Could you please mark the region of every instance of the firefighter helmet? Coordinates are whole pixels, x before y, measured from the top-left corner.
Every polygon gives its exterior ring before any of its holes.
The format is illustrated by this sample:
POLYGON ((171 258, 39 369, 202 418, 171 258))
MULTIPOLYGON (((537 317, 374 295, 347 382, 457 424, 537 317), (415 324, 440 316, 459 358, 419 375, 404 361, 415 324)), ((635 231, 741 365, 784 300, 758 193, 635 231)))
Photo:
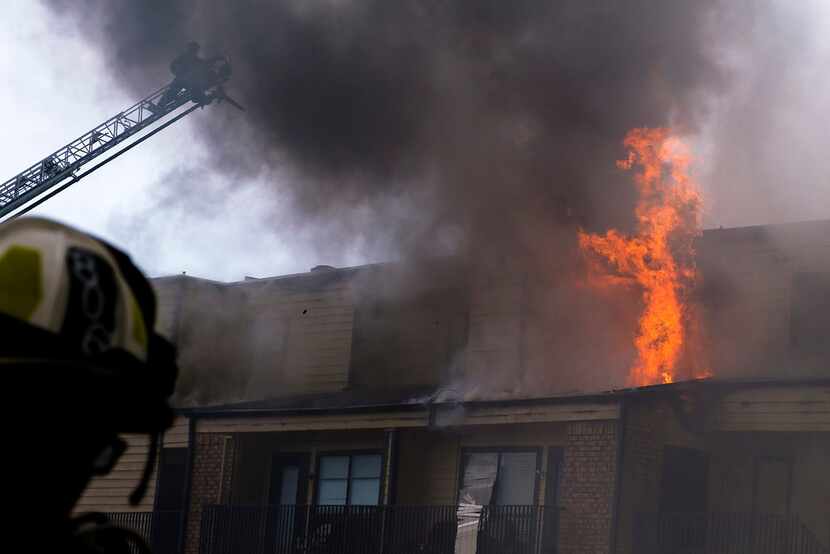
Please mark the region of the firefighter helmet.
POLYGON ((72 400, 72 411, 65 416, 112 433, 148 433, 152 439, 146 474, 133 499, 142 496, 154 462, 157 438, 172 422, 172 411, 167 401, 173 390, 177 372, 174 347, 154 331, 156 315, 156 301, 151 285, 126 254, 105 242, 65 225, 42 218, 27 217, 0 224, 0 364, 13 374, 72 400))
MULTIPOLYGON (((0 345, 0 355, 4 363, 34 363, 77 366, 106 383, 131 393, 149 395, 141 400, 150 408, 153 400, 164 402, 173 391, 176 374, 173 348, 155 332, 156 302, 151 285, 127 255, 105 242, 65 225, 42 218, 29 217, 17 219, 0 225, 0 324, 6 339, 0 345)), ((121 431, 147 431, 163 422, 151 419, 140 421, 129 421, 121 431)))

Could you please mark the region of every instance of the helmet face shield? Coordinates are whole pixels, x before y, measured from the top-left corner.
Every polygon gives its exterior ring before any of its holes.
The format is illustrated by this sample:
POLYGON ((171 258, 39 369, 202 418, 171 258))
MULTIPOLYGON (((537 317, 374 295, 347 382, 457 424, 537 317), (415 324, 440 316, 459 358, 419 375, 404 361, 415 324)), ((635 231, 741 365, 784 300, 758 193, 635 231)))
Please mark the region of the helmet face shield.
POLYGON ((99 365, 80 360, 21 357, 0 357, 0 364, 10 377, 7 382, 11 388, 20 390, 23 396, 36 398, 44 407, 41 412, 60 427, 78 434, 104 434, 108 436, 120 433, 140 433, 159 434, 169 428, 173 420, 173 411, 168 402, 167 389, 163 389, 157 380, 145 379, 143 375, 137 375, 122 358, 124 369, 110 367, 119 363, 109 356, 107 365, 99 365))

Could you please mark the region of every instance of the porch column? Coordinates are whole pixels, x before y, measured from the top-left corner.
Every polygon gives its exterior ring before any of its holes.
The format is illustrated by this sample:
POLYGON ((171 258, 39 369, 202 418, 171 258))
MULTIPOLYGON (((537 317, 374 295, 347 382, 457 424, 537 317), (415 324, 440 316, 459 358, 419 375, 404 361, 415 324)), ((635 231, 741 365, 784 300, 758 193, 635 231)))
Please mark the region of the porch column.
POLYGON ((397 499, 398 457, 398 446, 399 440, 397 428, 385 429, 385 458, 384 477, 383 496, 381 500, 381 505, 391 505, 395 504, 397 499))

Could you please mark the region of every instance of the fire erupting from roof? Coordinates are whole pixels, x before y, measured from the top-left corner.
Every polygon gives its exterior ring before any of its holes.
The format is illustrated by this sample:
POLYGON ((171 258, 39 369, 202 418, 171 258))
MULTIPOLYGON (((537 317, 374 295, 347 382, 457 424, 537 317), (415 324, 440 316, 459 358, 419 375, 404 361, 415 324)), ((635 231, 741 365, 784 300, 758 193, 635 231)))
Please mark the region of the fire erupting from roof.
POLYGON ((613 229, 602 235, 579 231, 579 244, 591 262, 591 283, 597 286, 641 286, 644 306, 635 340, 637 358, 628 375, 629 384, 637 386, 673 382, 676 378, 679 361, 685 341, 689 313, 687 306, 688 293, 699 276, 695 266, 693 241, 700 232, 702 199, 698 186, 688 173, 691 157, 689 147, 666 128, 638 128, 630 131, 623 141, 629 155, 616 163, 621 170, 637 170, 634 179, 639 195, 636 211, 636 232, 629 237, 613 229))

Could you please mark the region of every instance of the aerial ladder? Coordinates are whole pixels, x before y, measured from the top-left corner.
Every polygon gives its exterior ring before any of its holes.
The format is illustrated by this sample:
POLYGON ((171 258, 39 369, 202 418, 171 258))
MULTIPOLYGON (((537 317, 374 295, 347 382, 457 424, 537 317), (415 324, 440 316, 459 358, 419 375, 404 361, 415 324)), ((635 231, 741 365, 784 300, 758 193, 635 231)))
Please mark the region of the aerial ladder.
POLYGON ((14 218, 34 208, 153 135, 199 108, 215 102, 220 103, 225 101, 240 109, 244 109, 226 94, 223 86, 231 77, 231 67, 228 59, 220 58, 210 62, 209 66, 198 83, 185 85, 176 80, 139 101, 8 180, 0 184, 0 220, 14 218), (94 160, 98 160, 97 164, 88 166, 94 160))

